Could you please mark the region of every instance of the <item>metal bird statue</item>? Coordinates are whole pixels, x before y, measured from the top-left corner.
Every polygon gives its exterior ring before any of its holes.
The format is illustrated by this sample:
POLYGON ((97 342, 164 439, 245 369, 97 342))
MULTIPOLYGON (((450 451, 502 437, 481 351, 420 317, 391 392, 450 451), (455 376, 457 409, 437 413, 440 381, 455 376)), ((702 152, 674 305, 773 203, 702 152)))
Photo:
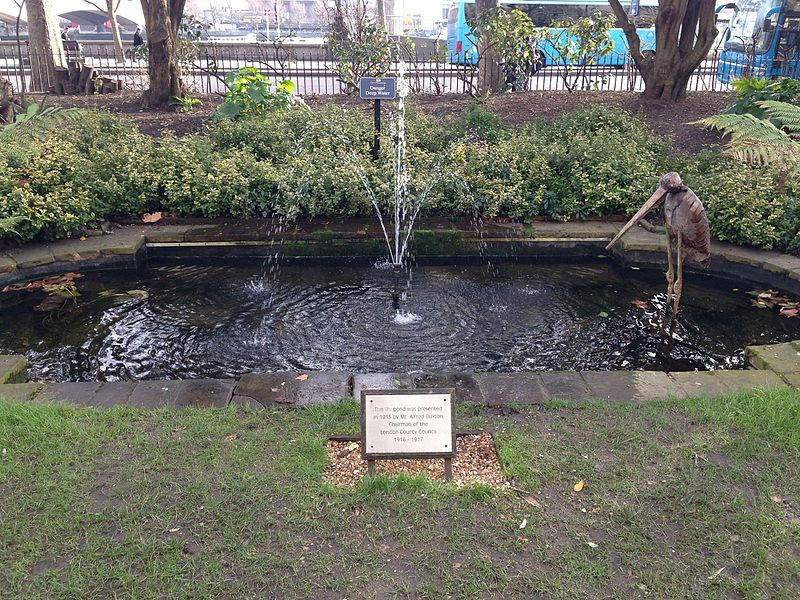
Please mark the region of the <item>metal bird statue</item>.
POLYGON ((632 227, 638 222, 664 198, 664 210, 667 245, 668 268, 667 275, 667 303, 671 305, 673 318, 677 315, 682 291, 682 272, 684 256, 691 262, 706 268, 710 261, 710 230, 705 210, 701 202, 692 190, 684 185, 678 173, 670 172, 660 177, 659 186, 654 193, 612 240, 606 247, 607 251, 632 227), (677 248, 677 275, 673 267, 673 247, 677 248))

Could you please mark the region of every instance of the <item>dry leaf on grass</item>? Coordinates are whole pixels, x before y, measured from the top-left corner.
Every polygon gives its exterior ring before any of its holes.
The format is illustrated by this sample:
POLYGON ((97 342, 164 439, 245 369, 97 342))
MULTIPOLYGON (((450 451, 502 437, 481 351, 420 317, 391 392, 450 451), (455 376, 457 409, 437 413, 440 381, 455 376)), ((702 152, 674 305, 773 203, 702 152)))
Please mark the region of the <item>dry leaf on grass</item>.
POLYGON ((234 441, 236 440, 238 436, 234 433, 235 434, 230 434, 225 437, 225 441, 230 442, 234 441))
POLYGON ((575 492, 579 492, 583 490, 585 484, 585 480, 580 480, 575 484, 573 488, 575 492))
POLYGON ((308 374, 301 374, 295 378, 296 380, 303 381, 307 380, 309 376, 308 374))
POLYGON ((524 495, 523 494, 522 499, 529 504, 537 508, 541 508, 541 504, 532 496, 528 495, 524 495))

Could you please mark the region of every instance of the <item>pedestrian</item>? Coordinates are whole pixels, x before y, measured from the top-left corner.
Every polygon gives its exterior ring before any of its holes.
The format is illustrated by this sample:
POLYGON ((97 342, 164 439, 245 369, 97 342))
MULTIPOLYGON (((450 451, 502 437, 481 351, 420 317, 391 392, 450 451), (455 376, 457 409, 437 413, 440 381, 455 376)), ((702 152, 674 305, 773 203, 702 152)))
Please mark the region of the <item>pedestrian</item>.
POLYGON ((69 27, 65 27, 61 34, 61 37, 62 41, 68 41, 69 37, 68 38, 69 31, 69 27))
POLYGON ((137 27, 134 34, 133 39, 133 44, 134 48, 137 48, 145 44, 141 34, 141 28, 137 27))

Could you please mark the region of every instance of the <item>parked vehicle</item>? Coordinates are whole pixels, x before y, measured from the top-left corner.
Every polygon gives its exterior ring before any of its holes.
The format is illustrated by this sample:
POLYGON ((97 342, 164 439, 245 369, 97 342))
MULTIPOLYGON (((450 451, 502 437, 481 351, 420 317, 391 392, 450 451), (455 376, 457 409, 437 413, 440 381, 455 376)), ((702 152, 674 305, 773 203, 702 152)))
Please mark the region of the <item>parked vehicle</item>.
POLYGON ((717 12, 725 8, 734 8, 734 15, 724 36, 724 44, 717 70, 717 78, 720 82, 727 83, 743 77, 763 77, 769 79, 780 77, 798 78, 800 71, 800 0, 740 0, 735 4, 729 4, 717 8, 717 12))
MULTIPOLYGON (((468 22, 475 19, 475 0, 454 0, 448 13, 447 32, 448 54, 452 63, 463 64, 475 64, 478 59, 478 53, 475 36, 468 22)), ((629 61, 628 42, 622 29, 615 28, 610 30, 610 35, 613 42, 613 51, 605 56, 597 57, 595 64, 608 67, 622 68, 629 61)), ((557 6, 608 7, 607 1, 596 0, 573 2, 562 0, 553 1, 549 0, 540 1, 530 0, 500 0, 501 5, 524 10, 526 5, 548 5, 557 6)), ((549 40, 554 39, 561 35, 570 35, 563 29, 547 28, 548 34, 538 41, 538 49, 542 55, 538 63, 540 67, 563 62, 549 40)), ((641 28, 637 29, 641 42, 642 52, 655 52, 655 30, 651 28, 641 28)), ((640 6, 657 6, 657 0, 642 0, 640 6)))

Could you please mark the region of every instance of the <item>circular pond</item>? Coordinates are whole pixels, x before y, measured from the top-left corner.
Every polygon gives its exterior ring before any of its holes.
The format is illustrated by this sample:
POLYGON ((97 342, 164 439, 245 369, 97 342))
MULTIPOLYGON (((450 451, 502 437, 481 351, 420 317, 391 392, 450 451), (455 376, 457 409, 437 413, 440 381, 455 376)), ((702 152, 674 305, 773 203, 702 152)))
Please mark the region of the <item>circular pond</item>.
POLYGON ((682 310, 668 345, 658 326, 665 285, 662 273, 622 270, 607 262, 573 264, 500 264, 489 270, 481 266, 416 267, 413 271, 413 281, 401 315, 391 306, 392 271, 374 266, 284 266, 273 275, 258 266, 159 266, 141 272, 91 274, 77 280, 80 297, 60 311, 50 313, 33 310, 43 297, 23 292, 5 293, 0 318, 0 353, 27 354, 30 378, 55 381, 227 377, 243 373, 285 370, 347 370, 361 372, 653 369, 674 370, 742 368, 744 346, 800 339, 800 319, 780 318, 775 311, 753 308, 747 287, 719 283, 709 288, 709 278, 689 275, 684 287, 682 310))

